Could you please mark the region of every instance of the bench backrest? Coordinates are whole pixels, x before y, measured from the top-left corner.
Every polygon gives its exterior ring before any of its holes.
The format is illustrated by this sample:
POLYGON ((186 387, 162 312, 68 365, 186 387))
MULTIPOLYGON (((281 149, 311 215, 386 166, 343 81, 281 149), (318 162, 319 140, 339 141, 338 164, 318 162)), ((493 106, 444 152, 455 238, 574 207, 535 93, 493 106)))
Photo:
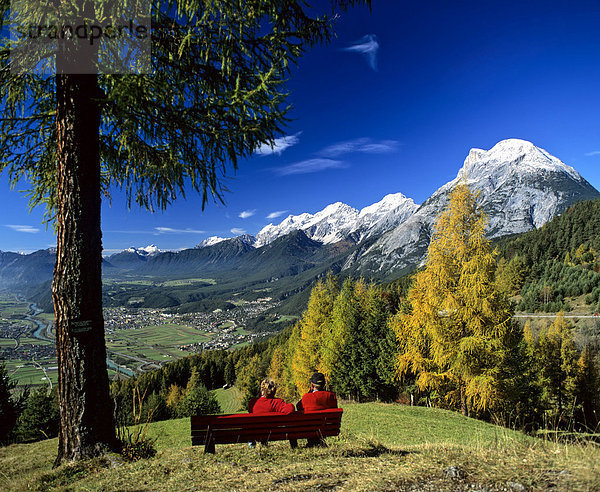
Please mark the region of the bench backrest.
POLYGON ((338 408, 309 413, 294 413, 286 415, 277 413, 263 414, 240 414, 197 416, 191 417, 192 445, 206 444, 209 438, 214 444, 220 444, 266 440, 291 440, 309 438, 318 438, 339 435, 343 410, 338 408))

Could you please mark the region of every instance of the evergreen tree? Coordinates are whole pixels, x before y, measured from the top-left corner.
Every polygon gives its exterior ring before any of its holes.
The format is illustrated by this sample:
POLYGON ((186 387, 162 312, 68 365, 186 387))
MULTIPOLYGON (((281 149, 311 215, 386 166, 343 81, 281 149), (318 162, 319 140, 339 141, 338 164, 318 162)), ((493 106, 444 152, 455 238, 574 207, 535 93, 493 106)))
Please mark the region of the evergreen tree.
MULTIPOLYGON (((241 159, 251 155, 259 145, 273 142, 285 121, 287 95, 284 83, 290 65, 298 61, 306 47, 329 41, 333 33, 331 17, 312 17, 315 11, 307 2, 296 0, 283 2, 222 0, 202 3, 174 0, 149 2, 151 26, 151 75, 99 74, 98 65, 112 61, 109 54, 122 53, 117 49, 100 57, 101 40, 96 43, 74 36, 61 40, 55 58, 56 75, 19 75, 19 67, 34 71, 44 59, 31 59, 28 66, 16 67, 15 53, 29 54, 24 36, 10 36, 8 25, 27 26, 46 18, 44 3, 16 1, 2 3, 0 58, 0 98, 3 104, 3 117, 0 121, 0 170, 7 169, 13 183, 25 176, 31 184, 31 204, 46 204, 57 230, 57 255, 52 292, 56 319, 60 420, 58 463, 91 457, 116 444, 107 374, 101 284, 101 196, 114 186, 124 188, 130 201, 147 208, 164 208, 187 188, 200 192, 205 204, 211 195, 221 200, 220 178, 241 159)), ((139 3, 98 0, 60 1, 56 8, 71 24, 82 25, 115 20, 132 19, 139 3)), ((331 9, 369 1, 358 0, 330 0, 331 9)))
POLYGON ((380 289, 371 284, 367 291, 364 305, 365 313, 363 336, 364 341, 363 350, 364 369, 362 385, 362 396, 367 399, 389 400, 395 396, 396 392, 394 373, 394 362, 397 355, 397 347, 395 341, 395 336, 388 323, 390 314, 388 310, 387 305, 380 289))
POLYGON ((508 261, 504 258, 501 258, 498 263, 496 274, 496 283, 498 290, 499 290, 509 296, 513 296, 519 293, 529 272, 529 269, 523 256, 517 254, 508 261))
POLYGON ((248 359, 242 358, 239 359, 236 365, 236 385, 244 395, 242 403, 242 409, 246 410, 250 399, 258 396, 260 391, 260 382, 264 376, 264 373, 261 369, 261 362, 259 354, 255 354, 248 359))
POLYGON ((267 375, 271 379, 276 382, 277 388, 277 397, 282 398, 287 401, 295 399, 296 397, 295 387, 291 384, 286 375, 285 364, 285 346, 278 345, 273 352, 267 375))
POLYGON ((574 395, 576 404, 575 415, 575 421, 578 428, 585 431, 591 432, 595 432, 599 421, 600 403, 600 399, 598 395, 598 390, 600 386, 600 376, 598 371, 597 354, 588 343, 584 348, 580 357, 577 363, 577 372, 574 383, 574 395))
POLYGON ((224 373, 225 383, 229 385, 233 385, 235 382, 235 366, 231 358, 229 358, 225 367, 224 373))
POLYGON ((186 388, 176 407, 176 415, 179 417, 189 417, 195 415, 212 414, 219 413, 221 410, 217 400, 208 390, 202 381, 198 368, 194 367, 186 388))
POLYGON ((451 404, 458 405, 464 415, 468 414, 470 406, 480 411, 492 408, 499 403, 498 382, 496 369, 501 360, 507 339, 506 335, 512 328, 511 320, 512 314, 509 302, 497 289, 494 282, 495 262, 494 255, 484 234, 486 218, 467 185, 463 183, 458 185, 451 194, 448 206, 437 221, 429 248, 425 268, 416 274, 408 296, 411 312, 396 317, 393 325, 398 337, 400 348, 398 363, 401 374, 417 374, 417 384, 421 390, 442 390, 451 404))
POLYGON ((578 356, 574 342, 570 324, 564 318, 564 313, 559 312, 555 320, 548 328, 541 331, 538 337, 534 353, 534 359, 538 368, 539 382, 542 392, 543 402, 546 412, 546 416, 549 420, 548 424, 552 426, 562 426, 567 425, 572 416, 573 409, 578 356))
POLYGON ((51 392, 46 387, 42 387, 32 392, 25 402, 24 408, 19 417, 16 432, 19 439, 26 441, 35 441, 52 438, 58 436, 58 424, 59 420, 58 401, 58 395, 56 385, 51 392))
POLYGON ((19 412, 18 405, 11 392, 17 385, 16 381, 12 381, 9 377, 4 363, 0 363, 0 443, 6 443, 12 435, 17 419, 19 412))
POLYGON ((323 352, 323 373, 329 376, 331 385, 336 392, 348 398, 359 399, 359 391, 358 357, 356 356, 357 344, 361 343, 359 331, 363 313, 360 304, 360 293, 364 288, 364 284, 348 277, 344 282, 341 290, 335 299, 332 311, 331 319, 326 325, 322 344, 323 352))

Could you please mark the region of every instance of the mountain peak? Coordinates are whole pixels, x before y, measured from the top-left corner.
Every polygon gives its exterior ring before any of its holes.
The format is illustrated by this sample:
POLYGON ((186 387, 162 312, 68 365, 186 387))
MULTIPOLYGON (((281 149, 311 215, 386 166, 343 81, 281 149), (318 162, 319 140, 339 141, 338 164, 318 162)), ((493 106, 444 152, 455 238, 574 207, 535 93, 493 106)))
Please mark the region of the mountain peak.
POLYGON ((195 246, 196 249, 200 249, 206 247, 211 246, 220 242, 227 240, 229 238, 225 238, 217 236, 212 236, 205 239, 195 246))
POLYGON ((380 237, 363 251, 348 260, 345 266, 359 265, 359 269, 383 272, 398 271, 409 269, 424 259, 435 222, 447 205, 451 191, 460 183, 465 181, 474 193, 478 193, 478 202, 488 217, 487 236, 491 238, 528 231, 542 226, 575 202, 599 197, 600 193, 594 188, 572 168, 542 149, 527 141, 518 139, 507 139, 499 142, 489 150, 471 149, 455 179, 443 185, 427 199, 413 215, 396 227, 380 237))
POLYGON ((158 254, 161 252, 158 247, 153 244, 141 248, 131 247, 123 251, 125 252, 134 253, 140 256, 153 256, 158 254))
POLYGON ((255 243, 256 243, 256 239, 253 235, 247 234, 244 234, 237 236, 231 240, 233 241, 250 246, 254 247, 255 243))
POLYGON ((487 151, 482 149, 476 148, 471 149, 456 179, 458 180, 466 178, 468 182, 478 181, 482 178, 501 174, 507 176, 513 174, 548 172, 556 172, 565 173, 575 180, 582 181, 581 177, 577 171, 543 149, 526 140, 511 138, 500 141, 487 151))
POLYGON ((412 202, 414 205, 414 201, 401 193, 393 193, 393 194, 384 195, 383 199, 378 202, 371 205, 367 206, 360 210, 360 217, 364 217, 371 214, 384 210, 388 211, 392 209, 402 205, 408 202, 412 202))

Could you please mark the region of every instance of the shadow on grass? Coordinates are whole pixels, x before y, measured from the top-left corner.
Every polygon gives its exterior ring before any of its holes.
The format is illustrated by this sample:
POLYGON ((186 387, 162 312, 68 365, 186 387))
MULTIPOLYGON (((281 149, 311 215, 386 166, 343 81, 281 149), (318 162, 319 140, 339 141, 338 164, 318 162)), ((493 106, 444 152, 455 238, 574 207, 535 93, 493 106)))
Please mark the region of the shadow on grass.
POLYGON ((395 449, 391 449, 379 443, 367 443, 366 445, 349 449, 345 449, 340 452, 340 456, 347 457, 358 458, 362 457, 366 458, 377 457, 384 455, 405 456, 414 453, 414 451, 407 451, 395 449))
POLYGON ((109 468, 110 464, 109 460, 103 457, 99 457, 86 461, 71 463, 61 466, 47 473, 42 474, 39 478, 35 490, 44 491, 59 487, 65 487, 78 481, 84 478, 90 474, 102 469, 109 468))
POLYGON ((344 478, 348 475, 346 474, 295 474, 271 481, 271 485, 285 485, 296 484, 300 485, 302 482, 313 481, 318 481, 318 488, 316 485, 314 489, 323 490, 333 490, 345 484, 344 478))

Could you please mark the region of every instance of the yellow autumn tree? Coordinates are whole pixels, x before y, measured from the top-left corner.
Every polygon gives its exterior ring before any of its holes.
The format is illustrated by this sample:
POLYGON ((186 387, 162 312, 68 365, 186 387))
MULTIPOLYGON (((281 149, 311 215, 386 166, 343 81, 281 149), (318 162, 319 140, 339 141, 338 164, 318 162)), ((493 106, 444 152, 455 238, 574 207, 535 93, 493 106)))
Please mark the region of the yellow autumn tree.
POLYGON ((293 383, 290 376, 291 374, 286 364, 286 345, 279 345, 274 348, 269 367, 267 372, 267 376, 275 381, 277 385, 277 397, 282 398, 287 401, 295 400, 299 396, 293 383))
POLYGON ((323 342, 330 325, 333 306, 339 290, 336 277, 329 275, 324 281, 320 280, 312 290, 307 308, 302 317, 295 325, 292 334, 293 345, 290 346, 292 350, 290 355, 291 361, 292 378, 299 394, 303 394, 308 388, 308 382, 311 375, 314 371, 322 371, 328 378, 330 375, 323 363, 323 342))
POLYGON ((477 203, 477 197, 463 182, 453 190, 446 209, 437 220, 428 250, 425 268, 416 274, 408 298, 410 309, 408 313, 400 313, 391 321, 400 345, 398 368, 401 375, 411 373, 416 376, 416 384, 422 391, 434 390, 444 395, 448 405, 459 407, 466 416, 470 409, 487 410, 493 407, 500 397, 498 388, 497 373, 508 340, 514 340, 515 326, 511 323, 512 313, 508 300, 496 287, 494 276, 496 265, 495 256, 485 235, 487 218, 477 203))
POLYGON ((574 341, 571 324, 564 318, 564 311, 557 314, 553 323, 547 328, 541 330, 535 346, 534 357, 539 373, 539 383, 542 389, 542 402, 545 408, 546 416, 554 425, 566 425, 570 420, 574 404, 579 402, 574 402, 576 391, 577 366, 579 355, 574 341))

